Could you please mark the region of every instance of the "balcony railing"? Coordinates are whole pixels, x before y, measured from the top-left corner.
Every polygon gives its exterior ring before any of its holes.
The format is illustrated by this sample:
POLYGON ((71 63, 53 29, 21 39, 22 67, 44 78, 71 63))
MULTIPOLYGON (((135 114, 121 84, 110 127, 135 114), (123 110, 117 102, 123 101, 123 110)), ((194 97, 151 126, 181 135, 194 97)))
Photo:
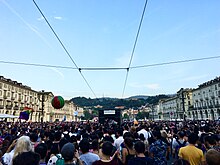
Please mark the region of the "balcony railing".
POLYGON ((212 105, 207 106, 210 108, 211 108, 215 107, 212 105))
POLYGON ((12 105, 6 105, 6 109, 12 109, 12 105))
POLYGON ((17 110, 20 108, 17 106, 16 106, 12 109, 17 110))

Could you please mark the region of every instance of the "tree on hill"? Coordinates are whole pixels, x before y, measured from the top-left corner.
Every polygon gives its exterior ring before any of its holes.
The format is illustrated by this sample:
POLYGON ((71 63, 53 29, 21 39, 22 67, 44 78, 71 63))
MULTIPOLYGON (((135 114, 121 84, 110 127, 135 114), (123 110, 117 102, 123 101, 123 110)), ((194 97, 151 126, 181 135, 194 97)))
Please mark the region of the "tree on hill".
MULTIPOLYGON (((154 104, 154 105, 158 103, 160 99, 165 99, 170 97, 166 95, 158 95, 156 96, 148 96, 147 99, 139 98, 122 99, 112 98, 99 98, 94 99, 82 97, 78 97, 71 99, 72 102, 77 105, 81 107, 89 107, 89 109, 93 109, 94 110, 97 105, 100 105, 102 107, 101 109, 115 109, 115 107, 123 106, 127 109, 131 108, 136 109, 147 104, 154 104)), ((101 108, 97 108, 99 109, 101 108)))

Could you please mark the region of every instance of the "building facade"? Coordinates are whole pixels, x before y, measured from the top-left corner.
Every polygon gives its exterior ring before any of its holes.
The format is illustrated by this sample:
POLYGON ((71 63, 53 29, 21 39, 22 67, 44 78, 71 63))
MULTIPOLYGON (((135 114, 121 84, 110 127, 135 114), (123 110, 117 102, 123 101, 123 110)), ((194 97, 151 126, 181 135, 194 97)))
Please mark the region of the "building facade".
POLYGON ((220 116, 220 77, 218 77, 210 81, 204 83, 198 86, 198 88, 194 89, 192 94, 193 96, 193 107, 188 113, 188 115, 190 119, 199 120, 207 120, 205 119, 213 120, 217 120, 220 116))
MULTIPOLYGON (((72 121, 74 117, 74 111, 76 111, 76 107, 73 103, 69 101, 65 101, 65 104, 63 108, 59 110, 54 109, 51 104, 51 101, 54 96, 52 92, 40 92, 33 90, 29 87, 17 82, 10 79, 7 79, 2 76, 0 76, 0 113, 3 114, 7 114, 17 116, 19 116, 20 112, 24 111, 26 109, 31 109, 32 113, 29 116, 29 120, 34 122, 38 122, 42 121, 42 117, 43 117, 43 121, 53 121, 57 120, 62 121, 60 120, 72 121), (43 100, 42 99, 42 94, 44 95, 43 100), (43 111, 42 109, 43 106, 43 111)), ((14 121, 19 119, 8 119, 8 121, 14 121)))
POLYGON ((193 89, 191 88, 181 88, 177 93, 177 103, 176 116, 174 116, 178 119, 182 119, 185 120, 189 117, 187 115, 190 110, 193 106, 193 97, 192 93, 193 89))
POLYGON ((176 119, 177 117, 177 97, 173 97, 165 100, 160 100, 159 108, 160 110, 160 115, 159 113, 160 118, 162 118, 164 120, 169 120, 176 119))

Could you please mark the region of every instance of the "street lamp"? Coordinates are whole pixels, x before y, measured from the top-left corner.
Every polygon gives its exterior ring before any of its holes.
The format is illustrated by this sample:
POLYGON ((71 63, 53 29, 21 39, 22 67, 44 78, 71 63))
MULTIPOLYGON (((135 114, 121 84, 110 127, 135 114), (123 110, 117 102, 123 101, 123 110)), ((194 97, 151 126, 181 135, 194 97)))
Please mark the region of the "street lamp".
POLYGON ((41 92, 38 92, 38 98, 41 103, 41 123, 43 123, 44 111, 44 105, 45 107, 44 102, 48 100, 48 96, 49 92, 45 92, 43 89, 41 92))

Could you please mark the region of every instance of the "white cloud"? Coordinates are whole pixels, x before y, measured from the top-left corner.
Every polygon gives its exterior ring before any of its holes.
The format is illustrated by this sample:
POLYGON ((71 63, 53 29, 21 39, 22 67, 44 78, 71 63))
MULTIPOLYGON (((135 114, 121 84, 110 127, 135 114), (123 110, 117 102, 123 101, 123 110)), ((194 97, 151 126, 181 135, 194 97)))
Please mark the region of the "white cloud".
POLYGON ((42 15, 41 17, 36 19, 39 21, 45 20, 44 19, 44 17, 42 15))
POLYGON ((26 26, 41 38, 44 42, 44 43, 50 47, 52 47, 50 44, 40 32, 34 27, 25 20, 19 13, 15 10, 4 0, 1 1, 5 4, 6 7, 7 5, 7 8, 21 20, 26 26))
POLYGON ((157 83, 153 84, 147 84, 146 87, 150 89, 154 89, 155 90, 160 88, 159 85, 160 84, 155 84, 157 83))
POLYGON ((50 69, 59 74, 62 79, 64 79, 64 74, 57 69, 55 68, 50 68, 50 69))
POLYGON ((64 19, 60 16, 54 16, 54 19, 60 20, 64 19))

